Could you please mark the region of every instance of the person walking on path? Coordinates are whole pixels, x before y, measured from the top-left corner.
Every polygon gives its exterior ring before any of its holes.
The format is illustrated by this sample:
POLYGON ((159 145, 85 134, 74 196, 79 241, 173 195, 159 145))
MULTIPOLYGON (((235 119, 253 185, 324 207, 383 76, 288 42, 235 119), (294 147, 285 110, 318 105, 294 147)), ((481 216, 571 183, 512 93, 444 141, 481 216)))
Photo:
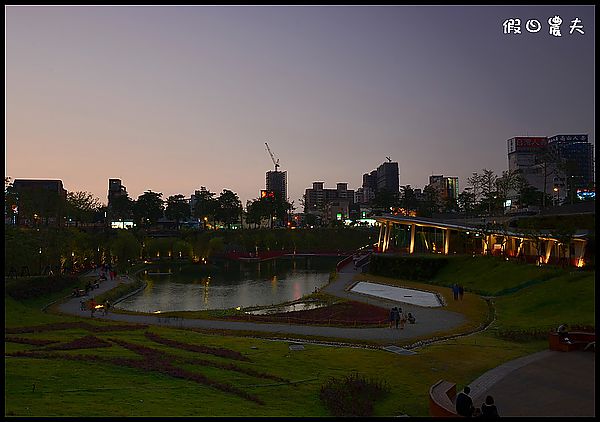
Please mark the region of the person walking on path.
POLYGON ((392 329, 395 322, 395 307, 392 307, 390 310, 390 314, 389 318, 390 324, 390 329, 392 329))
POLYGON ((473 417, 474 408, 472 399, 469 395, 470 391, 470 387, 465 386, 462 392, 459 393, 456 398, 456 412, 460 415, 466 417, 473 417))
POLYGON ((459 285, 458 288, 459 299, 461 300, 463 299, 464 291, 464 287, 461 285, 459 285))
POLYGON ((111 305, 107 298, 107 300, 104 302, 103 315, 107 315, 107 314, 109 310, 111 305))
POLYGON ((395 327, 397 330, 399 323, 401 310, 398 309, 398 307, 394 307, 393 310, 394 315, 393 316, 395 327))
POLYGON ((455 282, 452 287, 453 294, 454 298, 454 300, 458 300, 458 295, 459 291, 458 286, 455 282))
POLYGON ((406 319, 406 314, 404 313, 400 310, 399 314, 400 328, 400 329, 404 329, 406 323, 407 317, 406 319))
POLYGON ((481 407, 481 417, 498 418, 499 416, 498 411, 496 406, 495 406, 493 397, 490 395, 488 395, 485 400, 481 407))
POLYGON ((91 313, 91 317, 93 318, 96 310, 97 303, 93 297, 92 300, 91 298, 88 305, 91 313))

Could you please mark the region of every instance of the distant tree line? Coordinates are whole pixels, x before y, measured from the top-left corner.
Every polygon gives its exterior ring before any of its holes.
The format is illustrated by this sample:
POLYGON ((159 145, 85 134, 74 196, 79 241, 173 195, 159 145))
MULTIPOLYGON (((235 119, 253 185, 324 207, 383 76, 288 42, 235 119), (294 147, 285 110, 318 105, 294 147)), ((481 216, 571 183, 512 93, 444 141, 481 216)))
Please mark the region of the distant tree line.
POLYGON ((141 260, 183 260, 203 264, 216 257, 223 257, 226 253, 250 254, 270 252, 301 253, 340 253, 351 252, 361 247, 376 242, 376 229, 328 228, 287 230, 260 229, 256 230, 193 230, 184 228, 173 237, 153 237, 143 226, 128 230, 86 230, 75 227, 58 228, 54 227, 26 228, 14 226, 5 226, 5 275, 45 275, 77 272, 101 263, 112 263, 122 272, 141 260))
MULTIPOLYGON (((483 169, 481 173, 475 172, 467 180, 468 184, 456 198, 450 196, 444 200, 442 195, 432 185, 428 185, 424 188, 419 198, 416 194, 415 189, 409 185, 401 186, 398 194, 384 190, 377 192, 370 205, 375 208, 386 210, 393 208, 399 208, 409 211, 413 211, 420 216, 429 217, 437 213, 460 213, 470 217, 503 215, 506 201, 510 199, 521 208, 535 207, 544 208, 553 202, 550 194, 542 192, 530 185, 519 171, 504 171, 500 177, 493 170, 483 169)), ((570 196, 564 200, 571 203, 580 201, 575 197, 570 196)))

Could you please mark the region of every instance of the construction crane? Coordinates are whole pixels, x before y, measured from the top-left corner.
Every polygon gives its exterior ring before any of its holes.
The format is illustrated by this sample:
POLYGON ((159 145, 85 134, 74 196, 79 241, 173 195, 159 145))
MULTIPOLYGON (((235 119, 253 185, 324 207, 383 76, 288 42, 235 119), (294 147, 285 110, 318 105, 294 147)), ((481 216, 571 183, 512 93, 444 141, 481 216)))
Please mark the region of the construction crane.
POLYGON ((279 171, 278 170, 279 164, 279 159, 276 160, 272 152, 271 151, 267 142, 265 142, 266 148, 274 164, 275 168, 275 172, 279 171))

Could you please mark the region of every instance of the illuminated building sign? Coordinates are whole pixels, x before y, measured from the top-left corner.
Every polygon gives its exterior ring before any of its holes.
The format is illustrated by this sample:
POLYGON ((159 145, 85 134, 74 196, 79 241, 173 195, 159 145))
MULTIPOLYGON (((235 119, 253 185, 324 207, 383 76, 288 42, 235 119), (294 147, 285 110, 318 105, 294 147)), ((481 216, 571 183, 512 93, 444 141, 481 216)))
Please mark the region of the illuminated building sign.
POLYGON ((581 200, 586 200, 595 199, 595 190, 582 189, 578 189, 577 192, 577 197, 581 200))
POLYGON ((266 198, 268 197, 270 198, 274 198, 274 191, 262 190, 261 189, 261 193, 260 197, 262 198, 266 198))
POLYGON ((135 227, 133 221, 112 221, 111 224, 111 228, 116 229, 127 229, 135 227))
POLYGON ((517 151, 538 151, 547 147, 548 141, 546 137, 516 137, 508 140, 508 151, 509 153, 517 151))

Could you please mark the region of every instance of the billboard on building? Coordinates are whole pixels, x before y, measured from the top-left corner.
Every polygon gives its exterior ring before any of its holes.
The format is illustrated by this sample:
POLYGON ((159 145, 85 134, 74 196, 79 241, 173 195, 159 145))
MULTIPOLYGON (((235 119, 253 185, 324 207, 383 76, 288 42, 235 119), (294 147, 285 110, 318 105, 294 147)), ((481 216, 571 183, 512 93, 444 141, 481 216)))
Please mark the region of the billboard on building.
POLYGON ((547 147, 548 141, 547 137, 515 137, 508 140, 508 153, 526 151, 538 151, 543 149, 547 147))

